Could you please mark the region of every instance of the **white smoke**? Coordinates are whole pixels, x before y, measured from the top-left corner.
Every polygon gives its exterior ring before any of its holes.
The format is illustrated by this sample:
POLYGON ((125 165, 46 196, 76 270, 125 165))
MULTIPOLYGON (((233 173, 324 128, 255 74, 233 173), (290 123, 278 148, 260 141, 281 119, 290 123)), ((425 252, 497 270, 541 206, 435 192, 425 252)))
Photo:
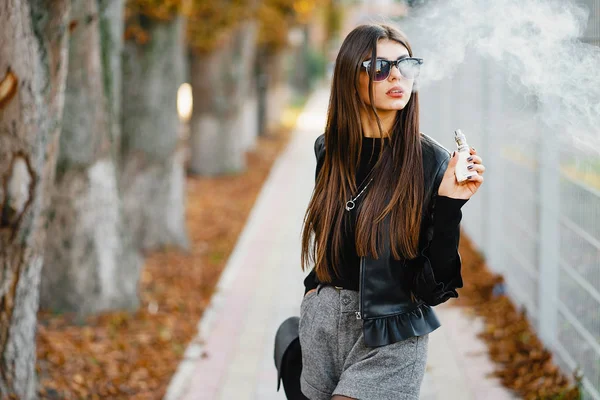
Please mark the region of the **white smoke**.
POLYGON ((600 47, 585 43, 580 40, 585 30, 588 19, 589 10, 572 2, 560 0, 444 0, 440 1, 428 1, 401 24, 400 28, 408 34, 417 55, 425 59, 419 79, 419 88, 424 88, 436 81, 450 79, 455 71, 461 64, 470 62, 464 55, 474 52, 491 60, 505 72, 512 89, 523 95, 535 95, 543 115, 536 115, 547 125, 579 136, 578 140, 600 151, 600 47))

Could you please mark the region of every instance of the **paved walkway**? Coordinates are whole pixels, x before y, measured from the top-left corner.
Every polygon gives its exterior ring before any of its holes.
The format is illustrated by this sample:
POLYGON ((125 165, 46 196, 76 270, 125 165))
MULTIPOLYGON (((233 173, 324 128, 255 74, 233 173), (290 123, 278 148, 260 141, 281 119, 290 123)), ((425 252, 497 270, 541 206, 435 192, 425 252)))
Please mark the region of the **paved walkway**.
MULTIPOLYGON (((275 164, 259 196, 221 278, 215 294, 198 327, 199 334, 186 350, 185 356, 169 386, 165 400, 244 400, 285 400, 283 389, 276 391, 276 372, 273 359, 273 345, 276 329, 283 320, 292 315, 299 315, 299 306, 302 298, 304 273, 300 269, 300 230, 303 218, 314 184, 315 160, 313 150, 314 139, 323 131, 328 100, 328 91, 322 88, 312 96, 300 118, 291 142, 275 164)), ((494 380, 485 376, 493 368, 486 355, 484 346, 475 333, 481 329, 481 322, 468 316, 460 309, 443 304, 434 308, 443 326, 430 334, 428 365, 421 392, 421 400, 503 400, 515 399, 494 380)))

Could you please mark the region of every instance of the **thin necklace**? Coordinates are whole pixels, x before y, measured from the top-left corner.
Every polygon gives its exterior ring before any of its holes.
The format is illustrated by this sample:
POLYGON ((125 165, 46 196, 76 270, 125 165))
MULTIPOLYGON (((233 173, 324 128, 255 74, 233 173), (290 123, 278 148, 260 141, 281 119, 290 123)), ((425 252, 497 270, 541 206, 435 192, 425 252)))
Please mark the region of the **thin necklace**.
MULTIPOLYGON (((360 191, 356 197, 352 198, 352 196, 350 196, 350 200, 346 202, 345 207, 346 210, 349 211, 355 208, 355 202, 367 188, 374 178, 371 178, 364 188, 360 191)), ((360 187, 372 173, 374 169, 375 166, 373 166, 359 187, 360 189, 360 187)))
MULTIPOLYGON (((374 178, 371 178, 369 181, 356 197, 352 198, 352 196, 350 196, 350 200, 346 202, 346 203, 345 207, 347 211, 349 211, 355 208, 355 202, 361 195, 366 189, 374 178)), ((373 172, 374 168, 375 167, 373 167, 367 176, 368 177, 373 172)), ((364 179, 363 182, 364 184, 364 179)))
POLYGON ((353 210, 355 206, 355 202, 366 189, 373 179, 372 177, 371 179, 358 195, 354 198, 350 197, 351 199, 347 202, 346 203, 345 207, 347 211, 353 210))

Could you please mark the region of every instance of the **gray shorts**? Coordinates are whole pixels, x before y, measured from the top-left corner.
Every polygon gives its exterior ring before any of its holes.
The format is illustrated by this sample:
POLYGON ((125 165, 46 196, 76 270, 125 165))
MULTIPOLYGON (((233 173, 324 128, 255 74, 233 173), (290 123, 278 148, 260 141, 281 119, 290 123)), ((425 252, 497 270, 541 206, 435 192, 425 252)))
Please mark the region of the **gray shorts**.
POLYGON ((299 337, 302 350, 303 367, 301 377, 301 390, 310 400, 329 400, 335 394, 362 400, 419 400, 420 386, 425 372, 428 344, 428 335, 413 337, 388 345, 374 348, 365 346, 362 331, 362 320, 356 319, 355 311, 358 311, 359 301, 358 292, 320 284, 318 290, 309 293, 303 298, 300 309, 299 337))

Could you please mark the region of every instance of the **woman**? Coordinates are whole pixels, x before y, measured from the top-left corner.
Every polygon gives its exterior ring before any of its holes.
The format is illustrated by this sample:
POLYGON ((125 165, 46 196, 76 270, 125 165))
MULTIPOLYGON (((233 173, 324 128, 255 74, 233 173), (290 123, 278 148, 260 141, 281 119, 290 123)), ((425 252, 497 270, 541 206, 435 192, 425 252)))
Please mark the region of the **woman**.
POLYGON ((458 296, 455 289, 462 287, 458 249, 461 208, 482 184, 485 169, 480 158, 472 148, 469 168, 473 173, 468 180, 460 184, 455 180, 454 169, 458 156, 449 152, 428 136, 419 132, 418 94, 412 90, 423 60, 414 57, 406 37, 394 27, 372 24, 357 27, 344 40, 336 60, 325 132, 315 142, 317 164, 315 188, 305 216, 302 239, 302 268, 313 262, 315 266, 304 281, 306 289, 301 306, 299 332, 302 356, 301 390, 310 399, 356 399, 365 400, 418 399, 426 364, 428 334, 440 325, 431 307, 458 296))

